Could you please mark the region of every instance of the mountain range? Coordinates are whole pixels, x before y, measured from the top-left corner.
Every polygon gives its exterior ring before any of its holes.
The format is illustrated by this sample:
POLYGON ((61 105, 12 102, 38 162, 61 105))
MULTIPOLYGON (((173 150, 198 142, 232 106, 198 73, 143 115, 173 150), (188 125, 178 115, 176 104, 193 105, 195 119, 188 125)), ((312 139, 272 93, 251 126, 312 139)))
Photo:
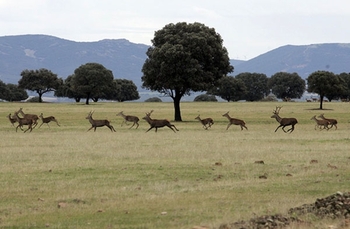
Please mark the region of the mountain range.
MULTIPOLYGON (((33 70, 43 68, 49 69, 63 79, 74 73, 74 70, 85 63, 92 62, 100 63, 113 72, 114 78, 132 80, 137 86, 139 91, 145 91, 141 87, 142 67, 147 57, 146 52, 149 46, 144 44, 139 44, 133 43, 125 39, 106 39, 94 42, 77 42, 46 35, 17 35, 15 36, 4 36, 0 37, 0 79, 5 83, 12 83, 17 84, 19 79, 21 78, 20 73, 26 69, 33 70)), ((327 44, 293 45, 285 45, 267 52, 247 61, 231 59, 231 63, 234 67, 234 72, 229 75, 234 76, 243 72, 249 72, 264 73, 269 77, 278 72, 295 72, 305 79, 313 72, 319 70, 326 70, 338 74, 344 72, 350 72, 350 43, 346 44, 342 43, 329 43, 327 44)))

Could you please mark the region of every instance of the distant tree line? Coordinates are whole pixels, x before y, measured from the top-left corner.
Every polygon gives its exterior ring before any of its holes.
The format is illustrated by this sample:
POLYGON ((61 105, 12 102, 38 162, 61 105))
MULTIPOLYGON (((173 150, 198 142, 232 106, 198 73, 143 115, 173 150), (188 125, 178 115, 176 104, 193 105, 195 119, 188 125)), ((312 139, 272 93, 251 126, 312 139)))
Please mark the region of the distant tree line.
POLYGON ((54 95, 58 97, 65 97, 73 99, 78 103, 82 99, 86 99, 85 103, 88 104, 90 100, 96 102, 102 99, 119 101, 120 102, 139 99, 139 94, 136 86, 132 81, 125 79, 114 79, 112 72, 104 67, 103 65, 96 63, 88 63, 77 68, 72 75, 69 76, 64 80, 49 70, 44 68, 36 70, 23 70, 21 73, 22 78, 19 80, 18 85, 6 84, 0 81, 0 99, 8 101, 17 101, 24 100, 28 98, 27 90, 35 92, 38 94, 38 102, 42 102, 42 97, 45 93, 54 92, 54 95))

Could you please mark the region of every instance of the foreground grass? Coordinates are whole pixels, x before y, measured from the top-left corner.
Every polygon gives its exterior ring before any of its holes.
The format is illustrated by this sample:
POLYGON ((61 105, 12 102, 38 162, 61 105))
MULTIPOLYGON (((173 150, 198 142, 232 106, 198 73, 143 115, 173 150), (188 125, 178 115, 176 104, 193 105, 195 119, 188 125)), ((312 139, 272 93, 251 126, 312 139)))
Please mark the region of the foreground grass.
MULTIPOLYGON (((230 223, 240 220, 246 220, 256 215, 284 213, 290 208, 313 202, 318 198, 327 196, 339 191, 348 191, 350 178, 349 107, 348 103, 329 103, 325 105, 324 116, 338 119, 338 130, 316 131, 310 118, 321 113, 316 103, 181 103, 183 122, 173 122, 180 131, 175 134, 167 128, 145 133, 149 126, 144 120, 140 120, 140 129, 131 129, 127 126, 120 127, 122 120, 116 113, 123 110, 125 114, 137 115, 141 119, 145 113, 154 110, 152 117, 173 119, 173 103, 98 103, 87 106, 80 104, 36 104, 0 103, 0 136, 0 179, 2 186, 0 190, 0 228, 191 228, 197 224, 217 229, 222 223, 230 223), (50 129, 45 125, 28 133, 16 132, 5 116, 23 107, 24 112, 56 116, 62 127, 52 123, 50 129), (276 105, 283 105, 280 116, 297 118, 299 122, 293 134, 286 134, 281 131, 273 132, 278 125, 270 116, 276 105), (110 119, 117 132, 112 134, 107 127, 98 128, 96 132, 86 132, 91 126, 85 118, 90 110, 94 110, 94 119, 110 119), (249 131, 240 131, 240 127, 232 126, 226 131, 227 119, 221 116, 228 110, 232 117, 245 119, 249 131), (199 113, 202 118, 213 117, 215 125, 206 132, 195 118, 199 113), (268 179, 259 179, 264 174, 268 179), (253 163, 262 160, 264 164, 253 163), (309 163, 315 159, 319 163, 309 163)), ((333 223, 309 218, 316 224, 333 223)))

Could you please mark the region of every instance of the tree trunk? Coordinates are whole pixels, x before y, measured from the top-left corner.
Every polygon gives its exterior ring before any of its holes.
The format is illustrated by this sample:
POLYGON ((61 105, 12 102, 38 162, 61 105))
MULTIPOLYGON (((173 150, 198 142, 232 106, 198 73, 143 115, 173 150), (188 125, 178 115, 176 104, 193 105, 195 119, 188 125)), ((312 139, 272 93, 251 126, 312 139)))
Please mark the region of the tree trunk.
POLYGON ((180 108, 180 104, 181 96, 175 95, 175 97, 173 97, 174 106, 175 114, 175 121, 182 121, 180 108))
POLYGON ((43 93, 38 93, 39 97, 39 103, 42 103, 42 97, 43 93))
POLYGON ((322 110, 323 108, 323 102, 324 96, 322 95, 320 95, 320 108, 318 108, 322 110))
POLYGON ((87 96, 85 104, 88 105, 89 105, 90 94, 87 94, 87 96))

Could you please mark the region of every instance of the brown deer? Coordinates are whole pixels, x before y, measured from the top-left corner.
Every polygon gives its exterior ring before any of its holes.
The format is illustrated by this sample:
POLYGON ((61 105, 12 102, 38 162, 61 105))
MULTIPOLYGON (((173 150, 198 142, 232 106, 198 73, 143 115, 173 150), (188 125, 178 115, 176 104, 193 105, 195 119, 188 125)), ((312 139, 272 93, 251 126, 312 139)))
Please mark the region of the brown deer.
POLYGON ((209 118, 201 119, 199 114, 195 119, 200 121, 202 124, 204 129, 206 130, 211 127, 214 123, 213 119, 211 118, 209 118))
POLYGON ((330 122, 327 120, 320 119, 322 120, 320 120, 316 118, 316 115, 315 115, 309 120, 314 120, 316 122, 315 127, 315 131, 318 126, 322 131, 322 126, 324 130, 325 129, 329 130, 328 124, 329 126, 330 122))
POLYGON ((122 111, 117 114, 115 115, 120 116, 121 116, 125 119, 124 120, 121 125, 122 127, 124 123, 127 124, 127 122, 133 122, 133 125, 128 129, 131 129, 135 124, 137 125, 136 128, 136 130, 139 126, 138 121, 139 123, 139 118, 135 116, 128 115, 124 115, 123 111, 122 111))
POLYGON ((86 118, 87 119, 88 119, 92 126, 86 131, 90 131, 93 127, 94 128, 94 132, 95 132, 97 127, 101 127, 106 126, 113 132, 113 131, 116 132, 113 126, 111 124, 110 126, 110 121, 106 120, 94 120, 92 117, 92 116, 94 112, 92 111, 90 111, 90 112, 86 118))
POLYGON ((160 120, 156 119, 151 119, 151 117, 150 116, 153 111, 153 109, 150 113, 146 113, 146 116, 142 118, 145 120, 149 123, 150 127, 146 132, 146 133, 152 129, 155 128, 155 132, 157 132, 157 129, 166 126, 172 130, 176 133, 176 131, 180 131, 174 126, 176 125, 171 124, 168 120, 164 119, 160 120))
POLYGON ((294 127, 298 122, 296 118, 282 118, 279 116, 279 112, 282 107, 276 107, 276 110, 273 111, 273 116, 272 114, 271 118, 275 118, 278 123, 280 123, 280 125, 276 128, 275 133, 281 126, 282 128, 282 129, 285 133, 290 132, 290 133, 294 131, 294 127), (293 126, 288 130, 286 131, 284 128, 287 126, 293 126))
POLYGON ((322 114, 317 117, 320 118, 324 120, 327 120, 329 123, 329 125, 332 125, 328 128, 332 128, 334 125, 337 131, 337 123, 338 123, 336 119, 332 119, 326 118, 325 119, 324 114, 322 114))
POLYGON ((24 125, 28 125, 28 129, 24 131, 24 133, 28 131, 29 129, 31 133, 32 132, 34 121, 33 119, 22 118, 18 116, 18 113, 20 112, 15 112, 13 117, 14 117, 19 124, 18 125, 16 128, 16 133, 18 129, 19 126, 22 131, 23 131, 22 126, 24 125))
POLYGON ((53 121, 54 122, 59 126, 60 126, 58 122, 54 116, 43 117, 43 113, 42 113, 38 116, 41 118, 42 122, 40 126, 39 125, 39 129, 45 122, 48 126, 50 130, 49 122, 53 121))
POLYGON ((36 115, 34 114, 28 114, 24 113, 22 108, 20 108, 17 113, 19 113, 24 117, 22 118, 31 119, 34 121, 33 126, 33 128, 35 128, 37 124, 37 120, 40 118, 36 115))
POLYGON ((16 124, 17 121, 15 117, 13 116, 15 115, 11 116, 11 113, 7 116, 9 120, 13 127, 15 122, 16 124))
POLYGON ((231 118, 229 115, 229 110, 228 112, 222 115, 222 116, 226 117, 229 121, 229 125, 228 123, 226 130, 228 130, 228 129, 232 124, 236 125, 240 125, 242 131, 244 127, 247 131, 249 129, 246 127, 246 123, 242 120, 234 118, 231 118))

